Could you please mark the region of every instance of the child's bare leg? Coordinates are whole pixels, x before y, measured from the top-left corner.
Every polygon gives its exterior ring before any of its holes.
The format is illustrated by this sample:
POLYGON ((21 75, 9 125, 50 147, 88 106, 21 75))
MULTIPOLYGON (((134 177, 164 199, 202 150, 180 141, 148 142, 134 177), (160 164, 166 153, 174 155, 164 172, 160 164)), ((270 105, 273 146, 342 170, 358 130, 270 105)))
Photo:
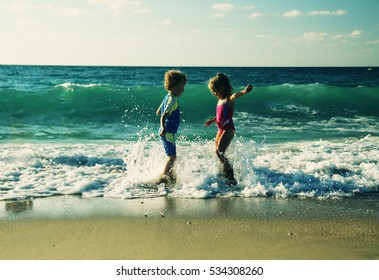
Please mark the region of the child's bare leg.
POLYGON ((223 176, 231 180, 235 180, 234 177, 234 172, 233 168, 230 163, 228 159, 222 154, 219 153, 218 156, 219 159, 222 164, 222 170, 223 176))
POLYGON ((168 160, 163 171, 162 178, 163 179, 167 178, 168 176, 171 180, 174 179, 173 172, 174 163, 176 159, 176 156, 170 156, 169 155, 168 160))
POLYGON ((219 159, 223 166, 223 170, 224 176, 230 180, 231 180, 235 181, 234 176, 234 171, 232 166, 227 158, 226 159, 225 152, 226 150, 230 144, 234 136, 234 131, 229 129, 230 130, 226 130, 221 134, 218 133, 216 136, 216 153, 219 159))

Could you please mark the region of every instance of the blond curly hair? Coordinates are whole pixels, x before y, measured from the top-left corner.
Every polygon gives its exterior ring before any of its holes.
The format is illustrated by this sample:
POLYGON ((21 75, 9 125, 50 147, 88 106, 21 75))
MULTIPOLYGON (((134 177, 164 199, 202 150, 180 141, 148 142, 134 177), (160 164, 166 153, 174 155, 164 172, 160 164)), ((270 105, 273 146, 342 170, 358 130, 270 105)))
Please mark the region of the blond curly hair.
POLYGON ((165 71, 164 80, 164 86, 166 90, 171 91, 177 86, 182 83, 186 83, 187 81, 187 75, 182 72, 178 70, 170 70, 166 72, 165 71))

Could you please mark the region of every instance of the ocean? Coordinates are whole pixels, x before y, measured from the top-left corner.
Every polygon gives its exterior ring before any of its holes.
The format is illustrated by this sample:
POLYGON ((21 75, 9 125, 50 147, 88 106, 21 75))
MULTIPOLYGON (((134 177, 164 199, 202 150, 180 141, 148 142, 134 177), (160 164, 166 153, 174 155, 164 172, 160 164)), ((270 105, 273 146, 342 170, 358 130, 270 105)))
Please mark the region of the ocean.
POLYGON ((127 199, 166 196, 178 198, 259 197, 332 199, 376 195, 379 190, 379 67, 113 67, 0 65, 0 200, 21 200, 63 195, 78 195, 84 198, 102 197, 127 199), (231 187, 217 176, 218 164, 214 148, 215 126, 205 127, 204 122, 215 115, 216 98, 208 91, 207 80, 219 72, 225 73, 230 77, 235 91, 241 90, 250 82, 254 90, 236 101, 234 118, 237 134, 226 152, 234 167, 237 186, 231 187), (155 112, 166 93, 163 87, 163 74, 168 69, 179 69, 187 74, 188 82, 180 101, 182 115, 177 140, 176 185, 168 189, 161 185, 156 188, 149 187, 161 174, 166 157, 158 136, 159 120, 155 112))

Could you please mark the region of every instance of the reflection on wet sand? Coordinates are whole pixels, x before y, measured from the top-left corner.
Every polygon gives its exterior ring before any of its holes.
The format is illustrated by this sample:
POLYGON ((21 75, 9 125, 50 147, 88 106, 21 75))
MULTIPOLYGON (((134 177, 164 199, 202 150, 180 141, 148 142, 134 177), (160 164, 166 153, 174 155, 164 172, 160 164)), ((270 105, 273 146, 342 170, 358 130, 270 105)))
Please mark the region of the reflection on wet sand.
POLYGON ((19 213, 24 211, 31 210, 33 207, 33 200, 23 200, 21 201, 14 201, 6 202, 5 206, 5 210, 14 213, 19 213))

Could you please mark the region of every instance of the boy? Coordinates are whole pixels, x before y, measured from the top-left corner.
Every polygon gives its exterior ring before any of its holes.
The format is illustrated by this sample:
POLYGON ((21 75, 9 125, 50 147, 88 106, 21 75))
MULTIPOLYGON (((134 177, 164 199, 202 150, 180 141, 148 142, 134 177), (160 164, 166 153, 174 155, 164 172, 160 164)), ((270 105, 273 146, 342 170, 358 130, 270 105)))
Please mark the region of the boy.
POLYGON ((177 70, 168 70, 164 76, 164 87, 168 92, 156 112, 157 115, 161 114, 159 134, 165 150, 168 160, 163 171, 162 176, 159 183, 166 183, 169 181, 175 181, 173 174, 173 168, 176 157, 176 152, 175 133, 177 132, 180 122, 180 110, 178 101, 179 97, 183 94, 187 79, 185 74, 177 70))

